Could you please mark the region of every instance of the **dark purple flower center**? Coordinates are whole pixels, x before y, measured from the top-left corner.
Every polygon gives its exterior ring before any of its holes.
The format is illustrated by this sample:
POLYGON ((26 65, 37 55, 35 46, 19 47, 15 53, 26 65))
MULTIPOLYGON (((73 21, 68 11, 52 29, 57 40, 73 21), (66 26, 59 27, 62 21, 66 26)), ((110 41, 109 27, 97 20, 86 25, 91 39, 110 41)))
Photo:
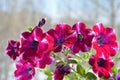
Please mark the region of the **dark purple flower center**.
POLYGON ((32 68, 30 67, 29 68, 28 66, 27 71, 31 76, 33 73, 32 68))
POLYGON ((17 51, 17 47, 13 46, 11 52, 16 53, 17 51))
POLYGON ((98 66, 101 67, 105 67, 105 62, 106 62, 103 58, 99 58, 97 62, 98 66))
POLYGON ((39 48, 38 47, 39 42, 35 40, 33 40, 32 43, 32 47, 35 49, 39 48))
POLYGON ((116 80, 120 80, 120 76, 119 78, 116 80))
POLYGON ((100 35, 99 37, 98 35, 97 41, 99 45, 103 45, 105 42, 104 37, 100 35))
POLYGON ((120 80, 120 74, 117 74, 116 78, 114 79, 116 80, 120 80))
POLYGON ((62 64, 57 67, 59 71, 60 74, 69 74, 70 72, 70 67, 66 65, 62 64))
POLYGON ((59 40, 58 38, 57 45, 58 46, 65 42, 65 39, 64 38, 60 38, 59 40))
POLYGON ((79 41, 82 41, 84 37, 83 36, 82 34, 77 34, 77 37, 79 41))

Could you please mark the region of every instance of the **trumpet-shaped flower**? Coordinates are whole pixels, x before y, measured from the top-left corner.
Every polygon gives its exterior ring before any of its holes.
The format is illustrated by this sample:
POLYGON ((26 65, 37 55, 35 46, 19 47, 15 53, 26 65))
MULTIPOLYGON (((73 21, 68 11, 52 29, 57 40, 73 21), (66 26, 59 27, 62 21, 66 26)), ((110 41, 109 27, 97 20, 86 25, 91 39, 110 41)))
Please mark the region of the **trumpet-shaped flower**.
POLYGON ((32 79, 34 76, 35 75, 35 71, 34 67, 30 64, 23 62, 25 61, 21 61, 17 63, 16 66, 17 69, 14 73, 14 74, 16 78, 16 80, 32 80, 32 79))
POLYGON ((118 48, 118 43, 116 42, 116 38, 115 31, 111 28, 105 27, 107 28, 104 27, 102 23, 99 23, 95 25, 94 24, 93 29, 95 33, 95 36, 93 40, 93 46, 94 48, 99 50, 103 50, 107 51, 107 53, 111 56, 115 56, 116 52, 117 54, 118 48))
POLYGON ((97 74, 98 74, 99 77, 109 78, 111 76, 112 72, 111 70, 114 64, 114 62, 107 57, 103 55, 105 54, 103 53, 98 53, 95 55, 91 55, 93 56, 89 59, 89 63, 92 67, 93 71, 97 74))
POLYGON ((54 52, 60 52, 62 49, 63 44, 64 45, 69 47, 74 41, 74 39, 72 35, 73 32, 70 26, 67 24, 61 23, 63 24, 57 24, 55 30, 54 29, 50 29, 48 32, 48 34, 52 36, 54 39, 54 46, 53 49, 54 47, 54 52))
POLYGON ((65 75, 70 74, 70 67, 66 65, 62 64, 60 64, 60 66, 59 64, 55 70, 54 75, 54 80, 63 80, 64 76, 65 75))
POLYGON ((8 43, 8 47, 6 48, 6 52, 5 53, 10 56, 11 59, 15 60, 17 56, 18 57, 20 54, 19 49, 20 43, 21 42, 17 41, 10 40, 8 43))
POLYGON ((86 25, 82 22, 77 22, 79 23, 74 24, 72 28, 72 31, 73 29, 76 33, 74 36, 75 40, 76 40, 72 46, 70 47, 73 52, 74 53, 78 53, 79 51, 86 52, 90 50, 92 45, 92 41, 94 34, 93 34, 91 29, 86 29, 86 25))

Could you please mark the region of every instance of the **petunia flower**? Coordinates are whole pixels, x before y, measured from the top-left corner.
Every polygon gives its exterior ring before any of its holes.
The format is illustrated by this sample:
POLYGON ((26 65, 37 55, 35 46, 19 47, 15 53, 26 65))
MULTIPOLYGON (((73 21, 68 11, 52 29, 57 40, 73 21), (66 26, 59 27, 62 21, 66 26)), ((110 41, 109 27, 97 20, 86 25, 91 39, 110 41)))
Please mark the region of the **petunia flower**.
POLYGON ((116 77, 114 78, 110 78, 110 80, 120 80, 120 74, 116 74, 116 77))
POLYGON ((9 42, 8 40, 8 45, 5 52, 8 56, 9 54, 9 57, 13 60, 15 60, 17 56, 18 57, 20 54, 19 50, 20 42, 18 41, 10 40, 9 42))
POLYGON ((120 80, 120 74, 117 74, 115 79, 118 80, 120 80))
POLYGON ((38 57, 37 67, 40 68, 45 68, 47 66, 45 65, 50 65, 52 63, 53 59, 50 55, 50 53, 48 52, 44 52, 40 55, 36 57, 38 57))
POLYGON ((64 76, 65 75, 70 74, 70 67, 69 66, 64 64, 59 64, 61 65, 58 65, 54 72, 54 80, 63 80, 64 76))
POLYGON ((36 55, 38 50, 42 51, 41 52, 47 48, 47 43, 46 42, 42 42, 42 41, 45 37, 46 36, 43 32, 41 28, 37 27, 36 27, 31 31, 33 32, 23 32, 21 35, 21 45, 22 43, 21 48, 20 50, 22 54, 23 52, 23 59, 25 60, 29 60, 34 59, 34 58, 36 55))
POLYGON ((72 36, 73 32, 70 26, 67 24, 61 23, 63 24, 57 24, 55 29, 50 29, 48 32, 48 34, 52 36, 54 39, 54 45, 53 49, 54 47, 54 52, 60 52, 62 49, 63 44, 64 45, 68 47, 74 42, 74 38, 72 36))
POLYGON ((17 63, 16 66, 17 69, 14 73, 14 74, 16 78, 16 80, 32 80, 32 79, 34 76, 35 74, 35 70, 34 68, 31 64, 27 63, 23 62, 25 61, 21 61, 17 63))
POLYGON ((99 23, 95 25, 94 24, 93 29, 95 33, 95 36, 93 40, 93 47, 96 49, 100 50, 104 50, 111 56, 115 56, 116 52, 117 54, 118 48, 119 50, 118 43, 116 41, 116 35, 114 29, 107 27, 105 28, 103 24, 101 23, 99 23))
POLYGON ((111 74, 112 71, 111 70, 114 64, 114 62, 110 59, 108 57, 104 56, 104 55, 103 51, 102 53, 98 53, 94 55, 91 55, 93 56, 89 59, 89 63, 92 67, 93 72, 94 72, 100 77, 109 78, 110 77, 112 73, 111 74))
POLYGON ((74 24, 72 28, 72 31, 73 29, 76 33, 74 36, 74 37, 76 41, 75 42, 70 48, 71 49, 73 53, 78 53, 79 51, 86 52, 90 50, 92 45, 92 40, 94 35, 91 29, 87 28, 89 29, 86 29, 86 25, 82 22, 77 22, 79 23, 74 24))
POLYGON ((43 59, 43 56, 45 52, 49 52, 49 51, 51 48, 53 44, 52 36, 51 38, 48 34, 44 33, 43 32, 41 28, 37 26, 38 27, 36 27, 31 31, 33 32, 23 32, 21 35, 21 41, 22 45, 20 51, 21 49, 21 53, 23 53, 22 57, 25 61, 30 62, 33 66, 37 66, 40 60, 43 59), (39 56, 42 55, 41 57, 39 56))

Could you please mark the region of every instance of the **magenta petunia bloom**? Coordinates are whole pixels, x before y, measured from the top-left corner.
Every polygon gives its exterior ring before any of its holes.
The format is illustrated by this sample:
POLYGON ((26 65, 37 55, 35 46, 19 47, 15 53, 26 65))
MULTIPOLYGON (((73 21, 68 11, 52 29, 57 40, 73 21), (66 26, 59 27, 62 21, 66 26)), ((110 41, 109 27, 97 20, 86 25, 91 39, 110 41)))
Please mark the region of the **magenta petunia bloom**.
POLYGON ((79 51, 86 52, 90 50, 92 45, 92 41, 94 34, 93 34, 91 29, 86 29, 86 25, 82 22, 77 22, 79 23, 74 24, 72 28, 72 31, 73 29, 76 33, 74 36, 74 37, 76 41, 75 42, 70 48, 73 52, 74 53, 78 53, 79 51))
POLYGON ((99 23, 95 25, 94 24, 93 29, 95 33, 95 36, 93 40, 93 46, 94 48, 99 50, 103 50, 107 51, 107 53, 111 56, 115 56, 116 52, 117 54, 118 48, 119 50, 118 43, 116 41, 116 37, 115 32, 112 28, 108 28, 108 27, 105 28, 102 23, 99 23))
POLYGON ((111 70, 114 64, 114 62, 104 55, 103 51, 102 53, 98 53, 95 55, 91 55, 93 56, 89 59, 89 63, 92 67, 93 71, 100 77, 109 78, 111 76, 112 72, 112 70, 111 70))
POLYGON ((31 64, 27 63, 21 63, 25 61, 21 61, 17 63, 16 66, 17 69, 14 73, 14 74, 16 78, 16 80, 32 80, 32 78, 33 78, 35 74, 35 70, 33 66, 31 64))
POLYGON ((50 65, 52 63, 53 59, 50 55, 50 53, 49 52, 46 52, 42 53, 42 54, 38 56, 38 63, 37 67, 41 68, 45 68, 47 66, 45 65, 50 65))
POLYGON ((61 23, 63 24, 57 24, 55 30, 54 29, 50 29, 48 32, 48 34, 52 36, 54 39, 54 45, 53 49, 54 47, 54 52, 60 52, 62 49, 63 44, 64 45, 68 47, 74 42, 74 40, 73 35, 72 37, 73 32, 70 26, 67 24, 61 23))
POLYGON ((23 52, 22 58, 27 61, 29 62, 32 61, 33 63, 34 59, 37 59, 36 56, 46 50, 47 50, 48 46, 47 40, 45 40, 46 34, 44 33, 43 32, 41 28, 40 27, 36 27, 31 31, 33 32, 23 32, 21 35, 21 43, 22 45, 20 50, 22 54, 23 52))
POLYGON ((6 49, 5 53, 10 56, 11 59, 15 60, 16 58, 17 57, 18 57, 20 53, 19 50, 20 42, 19 41, 15 41, 12 40, 8 41, 8 47, 6 49))
POLYGON ((52 62, 52 58, 50 56, 50 52, 52 49, 54 40, 53 39, 49 34, 45 33, 43 33, 42 29, 40 27, 36 27, 31 31, 33 32, 23 32, 21 36, 21 41, 22 45, 20 51, 21 49, 21 53, 23 53, 22 58, 24 60, 32 64, 33 66, 41 68, 46 68, 44 67, 48 64, 51 64, 52 62))
POLYGON ((59 64, 61 65, 58 65, 54 72, 54 80, 63 80, 64 76, 65 75, 70 74, 70 67, 69 66, 64 64, 59 64))

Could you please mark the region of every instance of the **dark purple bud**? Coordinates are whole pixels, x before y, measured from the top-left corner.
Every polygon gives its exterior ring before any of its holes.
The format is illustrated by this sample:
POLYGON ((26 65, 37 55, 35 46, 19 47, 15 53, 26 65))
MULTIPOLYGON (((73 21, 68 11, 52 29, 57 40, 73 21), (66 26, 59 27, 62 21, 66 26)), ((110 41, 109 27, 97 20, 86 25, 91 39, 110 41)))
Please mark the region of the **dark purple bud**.
POLYGON ((38 27, 42 27, 45 23, 46 21, 45 17, 44 19, 43 17, 41 21, 39 21, 38 27))
POLYGON ((61 65, 57 66, 57 70, 58 69, 60 74, 69 74, 70 72, 70 67, 68 65, 60 64, 61 65))

